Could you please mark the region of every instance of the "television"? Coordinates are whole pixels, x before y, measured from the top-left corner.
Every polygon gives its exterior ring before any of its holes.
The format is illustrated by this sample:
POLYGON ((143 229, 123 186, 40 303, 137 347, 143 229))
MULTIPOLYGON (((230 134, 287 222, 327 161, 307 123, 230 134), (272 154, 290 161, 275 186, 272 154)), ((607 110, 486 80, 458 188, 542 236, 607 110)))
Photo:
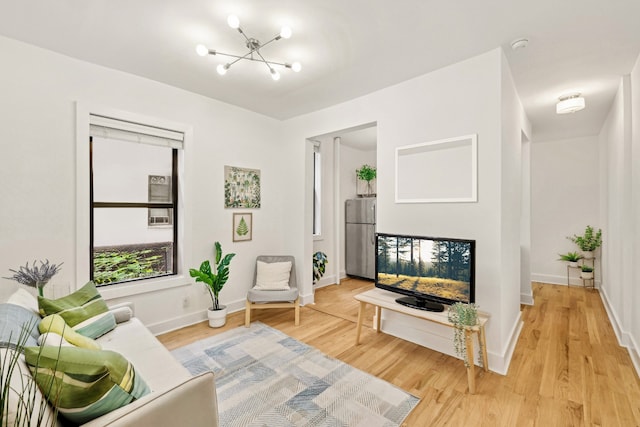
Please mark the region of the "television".
POLYGON ((475 302, 475 240, 376 233, 375 286, 405 296, 395 300, 400 304, 419 309, 431 311, 443 311, 445 306, 456 302, 471 303, 475 302))

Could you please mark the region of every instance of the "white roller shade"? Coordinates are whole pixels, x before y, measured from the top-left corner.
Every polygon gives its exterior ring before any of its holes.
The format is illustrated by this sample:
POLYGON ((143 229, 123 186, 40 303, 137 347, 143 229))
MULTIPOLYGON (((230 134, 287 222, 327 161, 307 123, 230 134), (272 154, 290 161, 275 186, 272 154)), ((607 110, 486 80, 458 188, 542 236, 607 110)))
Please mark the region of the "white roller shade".
POLYGON ((90 135, 94 137, 99 137, 109 139, 114 139, 126 141, 180 149, 183 149, 184 134, 181 132, 150 126, 96 115, 90 115, 90 135))

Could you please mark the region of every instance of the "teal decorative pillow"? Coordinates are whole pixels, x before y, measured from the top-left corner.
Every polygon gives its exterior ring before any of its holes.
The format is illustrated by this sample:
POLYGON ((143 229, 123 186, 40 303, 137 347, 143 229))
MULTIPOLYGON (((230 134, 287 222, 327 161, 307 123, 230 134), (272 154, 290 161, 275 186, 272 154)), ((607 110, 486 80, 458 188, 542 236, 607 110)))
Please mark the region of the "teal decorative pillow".
POLYGON ((76 347, 59 347, 48 346, 44 347, 25 347, 25 359, 39 387, 52 405, 56 406, 60 414, 74 424, 82 424, 123 406, 145 395, 150 391, 144 380, 137 375, 133 366, 128 360, 118 353, 104 350, 93 350, 76 347))
POLYGON ((116 324, 113 314, 109 311, 107 306, 91 280, 80 289, 69 295, 58 299, 52 300, 39 296, 38 303, 40 310, 40 314, 44 317, 53 314, 59 314, 64 320, 66 324, 70 326, 77 332, 82 335, 95 339, 115 328, 116 324))

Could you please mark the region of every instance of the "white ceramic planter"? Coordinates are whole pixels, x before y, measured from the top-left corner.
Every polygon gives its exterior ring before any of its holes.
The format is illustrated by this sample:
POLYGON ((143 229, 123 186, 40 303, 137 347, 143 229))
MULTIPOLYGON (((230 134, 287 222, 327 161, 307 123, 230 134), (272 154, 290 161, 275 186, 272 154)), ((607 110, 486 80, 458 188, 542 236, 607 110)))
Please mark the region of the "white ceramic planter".
POLYGON ((583 251, 583 258, 586 259, 591 259, 595 258, 594 251, 583 251))
POLYGON ((584 279, 593 279, 594 275, 594 273, 592 272, 581 272, 581 278, 584 279))
POLYGON ((221 310, 212 310, 208 309, 207 311, 209 322, 209 326, 215 328, 224 326, 226 322, 227 311, 227 307, 221 304, 221 310))
POLYGON ((578 267, 578 263, 576 262, 568 262, 569 267, 578 267))

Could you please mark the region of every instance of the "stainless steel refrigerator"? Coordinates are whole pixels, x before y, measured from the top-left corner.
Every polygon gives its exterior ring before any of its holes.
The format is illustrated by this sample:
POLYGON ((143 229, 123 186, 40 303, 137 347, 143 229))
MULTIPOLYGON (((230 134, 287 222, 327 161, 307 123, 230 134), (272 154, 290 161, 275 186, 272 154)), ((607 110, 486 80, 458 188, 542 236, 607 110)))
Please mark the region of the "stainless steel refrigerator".
POLYGON ((346 199, 345 208, 345 220, 346 224, 345 237, 345 254, 346 274, 352 276, 374 279, 375 275, 375 235, 376 213, 376 198, 346 199))

